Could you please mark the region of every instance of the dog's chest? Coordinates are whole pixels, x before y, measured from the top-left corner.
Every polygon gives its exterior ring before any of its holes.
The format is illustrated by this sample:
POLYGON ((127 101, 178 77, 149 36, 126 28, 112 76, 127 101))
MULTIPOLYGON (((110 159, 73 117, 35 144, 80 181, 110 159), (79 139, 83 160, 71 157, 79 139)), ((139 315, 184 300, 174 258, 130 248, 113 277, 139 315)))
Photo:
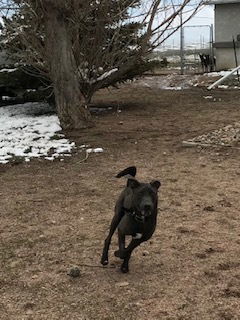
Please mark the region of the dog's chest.
POLYGON ((149 227, 149 226, 148 222, 140 222, 135 220, 135 218, 126 214, 125 214, 123 218, 121 220, 118 227, 122 234, 129 235, 136 237, 140 239, 149 227))

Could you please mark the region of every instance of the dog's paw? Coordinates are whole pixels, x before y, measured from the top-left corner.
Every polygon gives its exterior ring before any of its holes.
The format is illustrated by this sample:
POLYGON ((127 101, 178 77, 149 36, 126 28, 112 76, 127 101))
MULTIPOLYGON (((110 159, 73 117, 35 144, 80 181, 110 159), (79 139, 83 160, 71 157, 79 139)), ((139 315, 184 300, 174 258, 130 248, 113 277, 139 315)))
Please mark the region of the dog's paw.
POLYGON ((124 273, 128 273, 129 271, 129 270, 128 266, 122 265, 121 268, 121 272, 124 273))
POLYGON ((109 263, 108 259, 106 259, 102 258, 101 261, 102 266, 103 265, 107 265, 109 263))

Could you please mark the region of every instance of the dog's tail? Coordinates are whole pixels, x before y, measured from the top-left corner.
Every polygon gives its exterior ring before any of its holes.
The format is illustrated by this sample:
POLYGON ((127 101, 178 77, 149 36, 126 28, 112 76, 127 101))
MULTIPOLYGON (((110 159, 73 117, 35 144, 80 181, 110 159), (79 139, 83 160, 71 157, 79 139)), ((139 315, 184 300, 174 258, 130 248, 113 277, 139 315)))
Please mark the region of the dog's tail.
POLYGON ((129 175, 131 177, 135 177, 136 175, 137 170, 135 166, 130 166, 132 167, 129 167, 123 170, 116 175, 116 178, 120 178, 124 176, 127 176, 128 179, 129 175))

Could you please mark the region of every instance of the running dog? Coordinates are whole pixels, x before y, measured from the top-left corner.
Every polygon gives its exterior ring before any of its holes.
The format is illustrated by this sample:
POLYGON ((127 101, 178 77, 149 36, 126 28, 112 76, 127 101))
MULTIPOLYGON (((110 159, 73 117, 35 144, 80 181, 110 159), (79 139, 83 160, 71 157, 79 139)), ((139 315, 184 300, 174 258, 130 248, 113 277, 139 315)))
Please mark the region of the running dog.
POLYGON ((118 229, 119 250, 115 251, 115 256, 123 260, 121 267, 121 271, 126 274, 129 270, 129 261, 133 250, 143 242, 149 240, 152 236, 156 227, 158 208, 157 210, 158 202, 158 190, 161 184, 157 179, 149 183, 142 183, 135 179, 137 168, 133 166, 127 168, 119 173, 116 178, 127 177, 127 185, 121 193, 115 205, 115 213, 111 222, 109 234, 105 240, 101 261, 101 265, 108 265, 108 253, 112 237, 116 229, 118 229), (129 245, 125 248, 125 238, 128 234, 133 237, 129 245))

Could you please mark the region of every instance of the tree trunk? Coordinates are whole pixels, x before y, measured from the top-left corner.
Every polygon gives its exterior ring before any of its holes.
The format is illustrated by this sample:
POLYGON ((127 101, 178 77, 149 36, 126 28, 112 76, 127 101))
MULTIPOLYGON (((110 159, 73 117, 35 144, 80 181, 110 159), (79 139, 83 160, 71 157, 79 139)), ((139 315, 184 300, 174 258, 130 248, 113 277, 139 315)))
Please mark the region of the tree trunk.
POLYGON ((67 26, 67 20, 60 14, 56 8, 50 6, 46 12, 46 18, 45 22, 46 30, 46 55, 49 63, 51 79, 53 83, 56 103, 59 118, 62 128, 67 130, 88 128, 93 126, 93 122, 89 111, 84 104, 77 77, 77 66, 73 55, 71 39, 67 26))

